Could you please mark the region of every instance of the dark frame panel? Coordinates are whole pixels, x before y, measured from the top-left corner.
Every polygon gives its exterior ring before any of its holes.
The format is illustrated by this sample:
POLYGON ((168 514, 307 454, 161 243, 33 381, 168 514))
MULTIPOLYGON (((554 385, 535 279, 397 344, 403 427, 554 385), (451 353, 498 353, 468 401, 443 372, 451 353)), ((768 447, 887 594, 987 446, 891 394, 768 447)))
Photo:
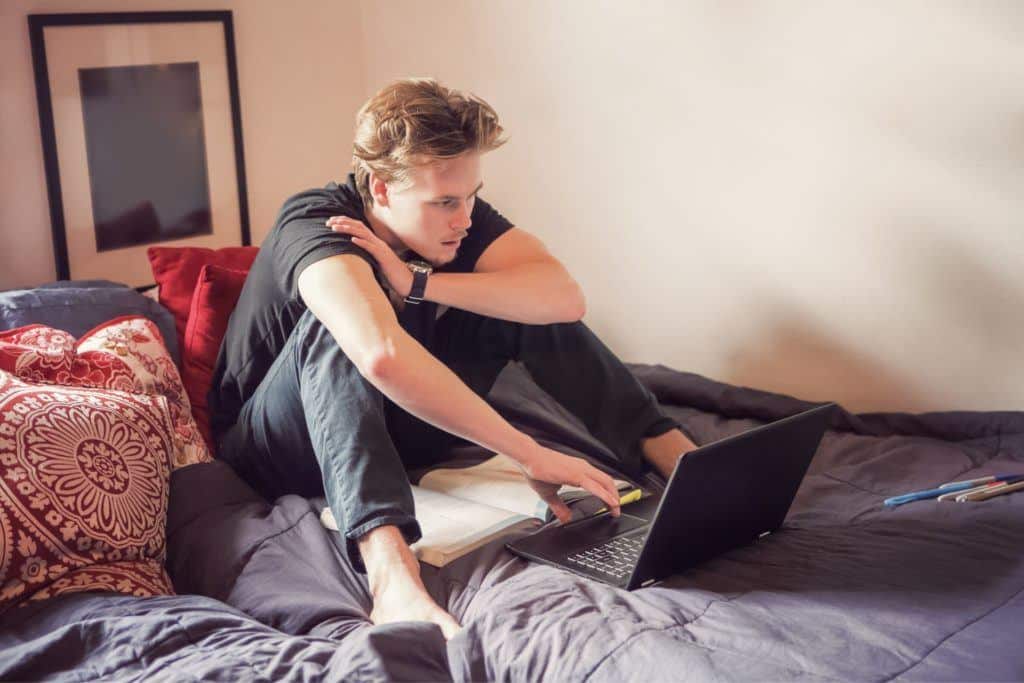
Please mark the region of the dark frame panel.
POLYGON ((58 280, 70 279, 70 269, 62 193, 58 162, 52 101, 43 29, 50 26, 75 26, 117 24, 214 22, 222 23, 224 32, 235 159, 242 247, 251 244, 240 109, 240 105, 232 12, 226 11, 182 11, 93 13, 29 14, 28 21, 39 115, 45 173, 48 191, 55 260, 58 280))

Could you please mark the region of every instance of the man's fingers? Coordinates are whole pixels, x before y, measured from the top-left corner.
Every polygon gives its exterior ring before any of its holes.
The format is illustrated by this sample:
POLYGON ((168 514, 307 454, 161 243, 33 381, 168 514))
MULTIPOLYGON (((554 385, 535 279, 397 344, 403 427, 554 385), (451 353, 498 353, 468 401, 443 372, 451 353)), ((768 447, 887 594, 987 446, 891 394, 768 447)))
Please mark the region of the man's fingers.
POLYGON ((329 227, 334 231, 355 232, 369 236, 374 234, 366 225, 359 221, 342 216, 329 218, 324 224, 329 227))
POLYGON ((611 512, 614 516, 618 516, 620 511, 619 497, 616 490, 615 494, 610 491, 598 481, 592 478, 588 478, 582 486, 587 490, 604 501, 611 512))
POLYGON ((613 478, 609 475, 607 473, 601 472, 602 476, 601 480, 612 495, 618 498, 619 494, 618 489, 613 478))
POLYGON ((326 225, 336 232, 342 232, 350 235, 354 243, 356 243, 372 252, 375 247, 379 246, 380 242, 372 231, 360 222, 340 217, 335 217, 327 220, 326 225))
POLYGON ((559 520, 563 524, 571 520, 571 511, 565 503, 557 493, 561 486, 555 485, 547 485, 551 488, 545 487, 542 491, 538 491, 541 495, 542 499, 546 502, 551 510, 559 520))
POLYGON ((332 223, 330 222, 326 224, 333 229, 332 230, 337 231, 354 232, 364 234, 372 234, 368 228, 358 223, 348 222, 336 222, 332 223))
POLYGON ((610 475, 594 467, 590 477, 602 486, 615 501, 615 507, 619 507, 619 493, 614 480, 610 475))
POLYGON ((568 506, 564 503, 559 496, 555 495, 548 502, 549 506, 554 514, 563 525, 571 521, 571 511, 568 506))

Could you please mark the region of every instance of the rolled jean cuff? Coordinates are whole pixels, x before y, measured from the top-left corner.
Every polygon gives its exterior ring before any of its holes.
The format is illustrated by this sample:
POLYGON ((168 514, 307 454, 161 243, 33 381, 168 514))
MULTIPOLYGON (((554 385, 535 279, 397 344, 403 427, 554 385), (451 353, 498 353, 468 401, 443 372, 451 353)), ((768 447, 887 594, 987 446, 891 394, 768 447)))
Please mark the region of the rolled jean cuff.
POLYGON ((382 526, 391 525, 397 526, 401 532, 407 544, 411 545, 422 538, 422 533, 419 523, 415 518, 405 514, 386 514, 371 519, 350 530, 345 533, 346 543, 346 549, 350 563, 358 573, 366 574, 366 568, 358 544, 358 539, 373 530, 382 526))

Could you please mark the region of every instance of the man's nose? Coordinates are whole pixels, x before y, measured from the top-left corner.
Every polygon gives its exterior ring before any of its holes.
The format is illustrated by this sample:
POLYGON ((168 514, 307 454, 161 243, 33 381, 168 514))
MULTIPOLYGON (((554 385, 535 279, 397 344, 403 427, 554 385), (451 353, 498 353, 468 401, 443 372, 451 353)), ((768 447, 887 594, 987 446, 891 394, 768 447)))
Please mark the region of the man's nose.
POLYGON ((463 202, 453 218, 451 225, 452 229, 457 231, 462 230, 468 230, 471 225, 471 211, 467 202, 463 202))

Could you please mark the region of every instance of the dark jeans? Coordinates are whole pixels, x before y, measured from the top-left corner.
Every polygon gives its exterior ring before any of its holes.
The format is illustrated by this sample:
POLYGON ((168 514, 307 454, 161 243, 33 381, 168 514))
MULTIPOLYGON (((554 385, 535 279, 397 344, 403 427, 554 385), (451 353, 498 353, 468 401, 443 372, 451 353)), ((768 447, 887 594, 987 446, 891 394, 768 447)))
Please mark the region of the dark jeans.
MULTIPOLYGON (((308 497, 324 495, 345 535, 349 559, 359 572, 365 571, 357 543, 359 537, 382 525, 397 525, 410 544, 421 537, 406 469, 438 462, 459 438, 420 420, 395 404, 363 377, 318 318, 306 311, 260 385, 243 407, 236 424, 221 437, 218 455, 269 500, 289 492, 308 497)), ((501 370, 512 360, 522 361, 536 383, 576 417, 620 459, 620 469, 637 476, 649 468, 642 458, 641 438, 659 435, 679 425, 661 412, 654 397, 582 322, 541 325, 518 324, 451 308, 439 320, 426 348, 482 398, 487 395, 501 370)))

